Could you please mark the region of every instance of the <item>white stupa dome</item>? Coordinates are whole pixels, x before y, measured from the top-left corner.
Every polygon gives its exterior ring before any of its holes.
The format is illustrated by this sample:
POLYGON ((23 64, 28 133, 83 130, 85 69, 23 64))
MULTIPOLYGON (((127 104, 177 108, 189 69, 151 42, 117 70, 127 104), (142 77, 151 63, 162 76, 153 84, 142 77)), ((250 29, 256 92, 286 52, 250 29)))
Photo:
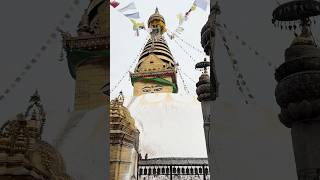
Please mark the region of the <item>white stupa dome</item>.
POLYGON ((204 132, 203 129, 203 125, 201 105, 195 97, 177 94, 167 93, 157 93, 155 94, 148 94, 126 98, 126 105, 129 109, 132 116, 135 120, 140 133, 140 150, 143 155, 147 153, 149 158, 164 157, 207 157, 204 132))

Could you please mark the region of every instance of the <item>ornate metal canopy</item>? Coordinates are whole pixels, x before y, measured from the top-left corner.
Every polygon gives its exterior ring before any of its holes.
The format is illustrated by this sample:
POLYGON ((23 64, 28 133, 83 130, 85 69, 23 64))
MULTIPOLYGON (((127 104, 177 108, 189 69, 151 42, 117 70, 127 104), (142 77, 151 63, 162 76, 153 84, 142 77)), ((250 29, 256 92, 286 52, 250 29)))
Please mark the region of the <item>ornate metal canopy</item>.
POLYGON ((308 21, 312 17, 320 15, 320 2, 315 0, 296 0, 294 1, 290 1, 286 3, 284 3, 280 5, 273 11, 273 15, 272 22, 274 25, 280 27, 282 30, 283 28, 290 29, 296 29, 298 26, 294 23, 301 20, 302 24, 308 21))

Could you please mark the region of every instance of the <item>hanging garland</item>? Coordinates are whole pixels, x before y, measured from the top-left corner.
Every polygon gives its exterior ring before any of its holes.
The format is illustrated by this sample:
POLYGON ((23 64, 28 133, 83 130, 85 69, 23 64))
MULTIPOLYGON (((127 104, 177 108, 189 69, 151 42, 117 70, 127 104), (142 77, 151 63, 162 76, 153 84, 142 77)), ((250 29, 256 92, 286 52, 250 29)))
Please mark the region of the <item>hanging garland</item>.
MULTIPOLYGON (((35 57, 34 57, 30 59, 28 64, 25 65, 23 70, 13 81, 8 88, 6 88, 0 97, 0 101, 4 99, 5 99, 6 96, 11 93, 14 88, 22 81, 24 76, 32 69, 32 67, 38 63, 41 57, 41 55, 47 51, 53 40, 57 40, 58 34, 60 30, 60 26, 65 24, 65 20, 67 20, 71 18, 71 12, 73 12, 76 7, 79 6, 79 0, 74 0, 72 6, 71 4, 68 8, 68 11, 64 13, 63 17, 59 22, 59 24, 55 29, 49 36, 43 45, 40 46, 39 52, 35 53, 35 57)), ((62 58, 61 55, 60 58, 62 58)))
POLYGON ((273 67, 275 70, 275 66, 271 61, 267 60, 266 59, 258 50, 251 46, 244 40, 242 40, 238 34, 233 32, 234 31, 230 30, 226 24, 217 23, 219 27, 224 28, 229 35, 233 37, 243 46, 247 47, 251 53, 252 52, 255 56, 257 56, 262 60, 266 62, 266 63, 269 67, 273 67))
MULTIPOLYGON (((195 86, 196 82, 196 81, 183 71, 180 69, 179 69, 181 74, 188 78, 188 79, 195 85, 191 87, 197 87, 195 86)), ((186 85, 187 89, 193 89, 192 93, 193 91, 195 94, 196 90, 187 86, 186 85)))
POLYGON ((196 81, 191 78, 190 76, 185 73, 186 72, 181 71, 183 75, 184 74, 192 83, 196 84, 196 81))
POLYGON ((186 84, 182 76, 179 68, 177 68, 178 74, 182 81, 184 87, 184 91, 185 90, 187 94, 191 94, 190 93, 186 84))
POLYGON ((217 29, 220 34, 221 38, 222 38, 223 44, 227 51, 227 53, 231 62, 233 71, 236 78, 236 84, 238 88, 239 91, 243 97, 245 102, 245 104, 248 104, 251 100, 254 104, 254 97, 251 92, 244 78, 242 73, 241 73, 239 68, 239 64, 234 54, 230 48, 230 47, 228 44, 227 38, 226 37, 224 33, 220 28, 218 25, 217 29))
POLYGON ((190 55, 190 53, 183 48, 175 39, 173 39, 174 41, 178 46, 181 50, 183 50, 184 53, 189 56, 189 57, 194 63, 198 62, 190 55))
POLYGON ((196 51, 200 54, 206 56, 206 55, 203 50, 201 50, 193 45, 189 43, 180 37, 181 36, 176 35, 175 37, 176 37, 182 42, 191 48, 196 51))

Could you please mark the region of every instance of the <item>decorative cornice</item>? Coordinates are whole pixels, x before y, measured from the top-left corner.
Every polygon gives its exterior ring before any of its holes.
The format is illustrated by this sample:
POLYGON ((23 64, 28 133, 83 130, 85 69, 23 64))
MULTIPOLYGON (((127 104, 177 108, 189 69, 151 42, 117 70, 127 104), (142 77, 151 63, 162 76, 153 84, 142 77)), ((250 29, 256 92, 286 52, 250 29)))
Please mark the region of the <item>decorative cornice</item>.
POLYGON ((63 44, 64 48, 68 51, 72 51, 73 49, 77 49, 96 50, 101 50, 105 49, 105 50, 109 49, 110 44, 108 43, 109 41, 109 37, 106 35, 108 34, 101 34, 97 35, 93 35, 81 36, 73 37, 69 35, 64 35, 63 38, 63 44))

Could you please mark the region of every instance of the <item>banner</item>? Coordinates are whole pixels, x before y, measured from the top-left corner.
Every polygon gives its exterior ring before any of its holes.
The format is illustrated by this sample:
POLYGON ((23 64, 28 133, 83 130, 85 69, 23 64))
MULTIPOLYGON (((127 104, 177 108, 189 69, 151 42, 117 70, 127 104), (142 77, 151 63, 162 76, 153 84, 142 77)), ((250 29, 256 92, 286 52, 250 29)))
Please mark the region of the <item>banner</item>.
POLYGON ((131 2, 131 3, 124 7, 120 9, 119 8, 119 12, 123 13, 130 10, 137 10, 135 4, 135 2, 131 2))
POLYGON ((135 19, 139 19, 140 18, 139 13, 140 12, 135 12, 137 13, 125 14, 124 14, 126 17, 135 19))
POLYGON ((204 10, 206 10, 208 3, 208 1, 206 0, 195 0, 194 2, 194 6, 195 5, 200 8, 204 10))
POLYGON ((116 1, 112 1, 111 3, 110 1, 110 5, 114 8, 115 8, 120 5, 120 3, 116 1))

